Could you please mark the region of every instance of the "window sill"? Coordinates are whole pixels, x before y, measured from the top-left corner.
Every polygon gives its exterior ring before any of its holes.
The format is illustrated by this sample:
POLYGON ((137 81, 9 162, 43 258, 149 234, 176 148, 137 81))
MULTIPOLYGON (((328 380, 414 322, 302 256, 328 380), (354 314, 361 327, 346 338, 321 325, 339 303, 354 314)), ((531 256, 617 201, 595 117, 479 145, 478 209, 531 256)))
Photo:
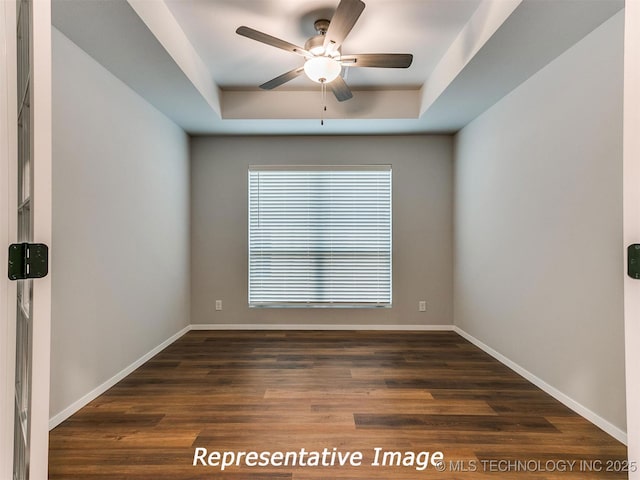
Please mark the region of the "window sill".
POLYGON ((338 303, 329 303, 325 304, 315 303, 289 303, 287 304, 248 304, 249 308, 258 308, 256 309, 266 308, 270 309, 274 308, 278 309, 301 308, 305 309, 314 308, 347 309, 381 309, 392 308, 392 304, 350 304, 346 303, 342 304, 338 303))

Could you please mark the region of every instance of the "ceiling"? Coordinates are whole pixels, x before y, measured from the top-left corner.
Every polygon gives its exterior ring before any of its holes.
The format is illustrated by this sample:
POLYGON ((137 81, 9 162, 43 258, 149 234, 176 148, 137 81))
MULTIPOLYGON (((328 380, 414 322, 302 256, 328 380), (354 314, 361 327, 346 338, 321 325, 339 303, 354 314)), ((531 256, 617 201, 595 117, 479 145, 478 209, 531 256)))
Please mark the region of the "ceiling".
POLYGON ((234 30, 243 24, 300 46, 314 34, 313 21, 332 16, 338 0, 53 0, 52 24, 115 75, 191 134, 371 134, 455 132, 625 6, 623 0, 365 0, 366 8, 342 47, 342 53, 411 53, 415 57, 410 69, 347 68, 343 74, 355 97, 340 104, 329 95, 325 126, 320 126, 320 87, 303 75, 272 91, 259 90, 257 86, 304 63, 302 57, 237 35, 234 30))

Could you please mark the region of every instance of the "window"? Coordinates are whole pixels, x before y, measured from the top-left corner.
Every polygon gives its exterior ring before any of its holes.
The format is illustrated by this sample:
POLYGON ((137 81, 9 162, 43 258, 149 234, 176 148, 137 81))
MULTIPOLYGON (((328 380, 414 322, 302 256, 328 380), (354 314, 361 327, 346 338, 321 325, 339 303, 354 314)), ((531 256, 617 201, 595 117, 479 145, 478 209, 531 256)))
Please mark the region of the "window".
POLYGON ((249 306, 391 306, 391 253, 391 166, 311 167, 307 166, 267 167, 249 167, 249 306))

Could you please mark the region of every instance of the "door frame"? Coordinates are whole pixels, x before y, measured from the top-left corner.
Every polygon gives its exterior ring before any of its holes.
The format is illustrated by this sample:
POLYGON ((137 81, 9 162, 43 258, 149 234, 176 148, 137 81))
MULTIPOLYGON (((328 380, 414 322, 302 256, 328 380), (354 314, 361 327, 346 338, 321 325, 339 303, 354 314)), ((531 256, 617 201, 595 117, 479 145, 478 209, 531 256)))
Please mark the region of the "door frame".
POLYGON ((50 271, 47 277, 33 281, 32 321, 31 419, 30 444, 30 480, 46 480, 48 473, 50 369, 51 315, 51 258, 53 249, 52 240, 52 45, 51 0, 32 0, 32 36, 32 123, 33 132, 32 141, 33 179, 32 204, 33 226, 33 242, 49 245, 49 261, 50 271))
MULTIPOLYGON (((624 93, 623 148, 623 232, 624 246, 640 242, 640 56, 640 1, 627 1, 625 9, 624 93)), ((640 474, 640 281, 631 279, 625 273, 624 282, 625 352, 627 420, 627 434, 628 456, 630 462, 636 462, 637 471, 629 473, 629 480, 640 480, 640 474)))

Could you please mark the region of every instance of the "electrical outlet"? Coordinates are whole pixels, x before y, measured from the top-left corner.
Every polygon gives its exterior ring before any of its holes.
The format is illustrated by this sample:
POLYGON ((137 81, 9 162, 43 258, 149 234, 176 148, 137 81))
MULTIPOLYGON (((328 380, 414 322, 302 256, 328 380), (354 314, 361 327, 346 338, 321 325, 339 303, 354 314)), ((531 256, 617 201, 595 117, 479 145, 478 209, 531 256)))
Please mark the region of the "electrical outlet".
POLYGON ((422 300, 418 302, 420 303, 419 304, 418 308, 420 312, 426 312, 427 308, 427 306, 426 301, 422 300))
POLYGON ((221 311, 222 309, 222 300, 216 300, 215 303, 215 310, 217 311, 221 311))

